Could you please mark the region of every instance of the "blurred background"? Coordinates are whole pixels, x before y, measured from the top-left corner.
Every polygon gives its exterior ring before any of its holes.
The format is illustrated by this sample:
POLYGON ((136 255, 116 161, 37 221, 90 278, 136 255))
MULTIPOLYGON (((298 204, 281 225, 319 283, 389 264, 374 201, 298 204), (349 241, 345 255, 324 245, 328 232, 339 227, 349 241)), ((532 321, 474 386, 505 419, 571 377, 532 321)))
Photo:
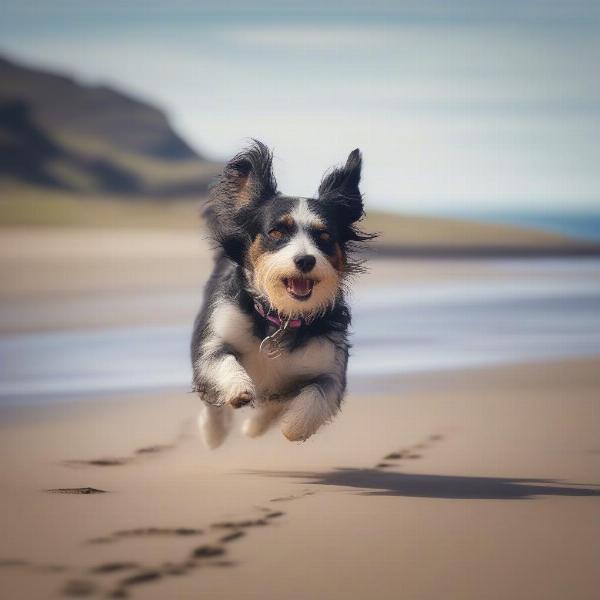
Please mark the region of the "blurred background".
POLYGON ((286 8, 275 2, 144 2, 70 2, 35 3, 6 0, 2 4, 2 178, 82 193, 173 198, 199 194, 219 163, 234 154, 249 136, 262 139, 277 150, 277 172, 282 188, 307 197, 313 194, 324 168, 341 161, 350 149, 360 145, 367 160, 363 186, 371 208, 396 212, 469 217, 555 227, 575 234, 574 221, 585 221, 579 233, 597 234, 600 175, 597 168, 600 82, 594 71, 600 48, 598 3, 592 0, 505 2, 463 0, 442 5, 436 2, 307 2, 300 8, 286 8))
POLYGON ((343 161, 350 150, 360 146, 365 158, 363 189, 369 210, 365 227, 383 234, 371 249, 372 273, 357 285, 357 329, 371 344, 359 344, 353 370, 365 374, 376 364, 386 372, 506 360, 599 350, 597 257, 600 237, 600 84, 595 63, 600 53, 600 11, 596 2, 497 2, 307 3, 292 9, 270 1, 252 3, 172 2, 55 2, 46 4, 3 1, 0 28, 0 198, 2 301, 0 309, 1 401, 37 401, 45 397, 188 384, 187 337, 210 265, 210 250, 198 214, 208 186, 225 161, 255 136, 274 148, 279 187, 287 193, 311 196, 326 168, 343 161), (382 305, 396 308, 389 323, 380 318, 382 305), (391 342, 401 352, 390 361, 387 349, 391 342))
POLYGON ((208 186, 225 161, 254 136, 274 148, 279 187, 287 193, 311 196, 326 168, 343 161, 350 150, 360 146, 365 158, 363 191, 369 208, 365 228, 383 234, 371 248, 372 274, 357 284, 357 331, 371 341, 358 347, 354 371, 368 373, 375 363, 387 372, 440 366, 599 350, 597 257, 600 238, 600 84, 595 63, 600 53, 600 11, 596 2, 411 2, 310 2, 289 9, 271 1, 248 3, 186 2, 56 2, 45 4, 4 0, 0 27, 0 198, 2 302, 0 307, 1 401, 39 401, 41 397, 188 384, 187 337, 210 265, 210 250, 198 214, 208 186), (391 311, 393 323, 381 321, 381 304, 414 313, 391 311), (407 354, 380 361, 390 342, 407 354))

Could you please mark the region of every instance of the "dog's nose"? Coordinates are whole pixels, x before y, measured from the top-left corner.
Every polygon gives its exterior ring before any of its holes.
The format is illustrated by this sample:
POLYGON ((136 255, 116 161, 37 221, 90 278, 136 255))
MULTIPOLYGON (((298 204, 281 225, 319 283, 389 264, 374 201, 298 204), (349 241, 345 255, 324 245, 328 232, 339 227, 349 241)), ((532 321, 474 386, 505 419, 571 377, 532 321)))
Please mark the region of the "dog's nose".
POLYGON ((294 261, 296 266, 301 272, 306 273, 310 272, 316 264, 316 260, 315 256, 311 255, 301 255, 296 257, 295 257, 294 261))

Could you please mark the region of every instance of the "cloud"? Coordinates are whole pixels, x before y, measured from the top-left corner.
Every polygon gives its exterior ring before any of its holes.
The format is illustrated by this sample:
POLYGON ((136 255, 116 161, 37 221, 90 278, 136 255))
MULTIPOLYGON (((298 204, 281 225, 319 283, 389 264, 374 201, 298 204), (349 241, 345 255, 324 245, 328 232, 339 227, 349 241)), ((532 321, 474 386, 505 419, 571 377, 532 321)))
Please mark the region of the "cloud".
POLYGON ((290 26, 277 24, 269 27, 236 27, 225 30, 221 34, 224 40, 234 43, 254 47, 266 47, 276 49, 299 49, 307 52, 322 51, 332 51, 337 52, 351 50, 360 51, 368 47, 370 51, 374 49, 383 49, 397 46, 399 30, 393 27, 352 26, 344 25, 335 27, 315 25, 290 26))

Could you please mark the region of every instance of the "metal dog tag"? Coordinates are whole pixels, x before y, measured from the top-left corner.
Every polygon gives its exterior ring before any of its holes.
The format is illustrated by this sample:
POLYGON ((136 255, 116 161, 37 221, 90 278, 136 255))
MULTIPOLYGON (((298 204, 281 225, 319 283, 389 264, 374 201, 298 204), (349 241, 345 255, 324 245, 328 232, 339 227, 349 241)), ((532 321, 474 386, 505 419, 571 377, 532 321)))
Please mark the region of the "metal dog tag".
POLYGON ((285 332, 289 324, 289 318, 282 326, 271 335, 264 338, 261 343, 259 348, 259 352, 264 353, 268 358, 273 359, 278 358, 282 353, 281 342, 285 334, 285 332))
POLYGON ((281 349, 277 341, 267 337, 261 342, 260 347, 260 352, 265 354, 269 359, 273 359, 278 358, 281 354, 281 349))

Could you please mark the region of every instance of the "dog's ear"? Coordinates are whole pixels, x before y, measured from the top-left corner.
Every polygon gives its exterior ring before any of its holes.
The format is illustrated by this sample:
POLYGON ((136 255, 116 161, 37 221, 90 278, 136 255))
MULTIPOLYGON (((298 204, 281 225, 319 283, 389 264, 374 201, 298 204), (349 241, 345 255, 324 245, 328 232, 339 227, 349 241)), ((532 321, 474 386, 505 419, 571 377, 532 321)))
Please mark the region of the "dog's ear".
POLYGON ((203 214, 216 241, 234 261, 242 262, 245 249, 251 240, 252 222, 256 212, 255 210, 261 203, 277 194, 277 186, 272 169, 272 153, 263 143, 253 139, 251 145, 231 159, 225 166, 221 175, 212 187, 203 214))
POLYGON ((319 187, 318 194, 319 199, 325 202, 334 203, 342 219, 349 224, 354 223, 361 219, 364 213, 362 196, 359 189, 361 175, 362 157, 358 147, 350 153, 344 166, 333 169, 324 176, 319 187))
POLYGON ((253 140, 251 145, 228 162, 224 169, 223 173, 213 190, 222 202, 229 204, 232 209, 239 209, 256 203, 273 196, 277 193, 277 185, 272 170, 272 153, 263 143, 257 140, 253 140))

